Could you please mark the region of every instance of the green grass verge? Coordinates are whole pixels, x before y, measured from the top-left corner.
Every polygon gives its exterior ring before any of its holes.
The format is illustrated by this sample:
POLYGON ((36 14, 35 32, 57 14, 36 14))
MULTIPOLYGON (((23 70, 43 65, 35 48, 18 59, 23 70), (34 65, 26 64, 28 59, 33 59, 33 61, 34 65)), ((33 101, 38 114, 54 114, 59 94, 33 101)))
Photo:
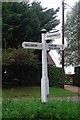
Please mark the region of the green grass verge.
MULTIPOLYGON (((16 97, 20 98, 18 97, 32 98, 40 98, 40 93, 41 95, 40 90, 41 92, 40 87, 18 87, 16 88, 8 89, 4 89, 2 90, 2 94, 3 98, 18 98, 16 97)), ((77 94, 72 92, 71 92, 67 90, 60 88, 55 88, 51 87, 50 90, 49 98, 50 96, 51 98, 54 97, 61 97, 74 96, 77 94)))
POLYGON ((80 111, 79 106, 80 104, 78 102, 70 101, 50 101, 46 103, 41 103, 40 101, 36 100, 31 100, 27 101, 26 99, 20 99, 16 100, 3 100, 2 117, 3 117, 2 120, 6 120, 4 119, 7 118, 10 120, 14 119, 12 120, 14 120, 18 119, 16 120, 80 120, 80 114, 79 116, 80 111))

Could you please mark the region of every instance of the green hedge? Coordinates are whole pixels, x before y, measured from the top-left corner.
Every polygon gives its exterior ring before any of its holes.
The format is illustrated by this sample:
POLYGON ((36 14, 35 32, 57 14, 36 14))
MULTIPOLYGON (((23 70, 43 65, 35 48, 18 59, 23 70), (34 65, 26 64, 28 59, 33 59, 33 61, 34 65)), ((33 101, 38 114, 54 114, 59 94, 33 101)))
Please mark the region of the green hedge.
POLYGON ((73 85, 79 86, 80 88, 80 66, 76 67, 75 68, 75 73, 73 81, 73 85))
POLYGON ((63 88, 64 87, 65 73, 63 69, 64 68, 61 68, 53 66, 48 66, 49 71, 48 69, 49 74, 50 86, 61 87, 63 88))
POLYGON ((28 101, 25 99, 20 99, 18 100, 4 100, 2 106, 3 104, 2 111, 2 120, 4 120, 8 118, 9 120, 13 120, 11 119, 16 120, 16 119, 19 120, 80 120, 80 114, 79 116, 80 111, 78 107, 79 105, 79 103, 78 102, 66 101, 50 101, 47 103, 42 103, 36 100, 34 101, 35 100, 31 101, 33 100, 28 101))
POLYGON ((41 69, 38 65, 38 67, 34 67, 32 64, 31 66, 26 64, 21 64, 23 65, 17 64, 13 64, 15 65, 11 64, 13 65, 3 66, 3 86, 6 86, 7 83, 7 86, 11 86, 11 84, 14 85, 24 84, 29 85, 31 86, 40 85, 41 75, 41 69), (5 75, 4 72, 6 69, 7 71, 7 72, 5 75))
MULTIPOLYGON (((42 74, 41 71, 42 68, 41 65, 39 65, 35 67, 31 65, 32 66, 30 66, 26 64, 21 64, 23 65, 17 64, 11 64, 13 65, 3 66, 3 87, 4 85, 4 84, 8 83, 8 84, 4 86, 11 86, 11 84, 24 84, 28 85, 33 86, 37 85, 40 86, 42 74), (4 72, 6 69, 7 71, 7 72, 5 75, 4 72)), ((53 66, 48 66, 48 70, 49 74, 48 72, 50 86, 61 87, 65 86, 64 85, 64 81, 65 77, 64 78, 65 74, 64 76, 64 70, 62 68, 58 68, 53 66)))

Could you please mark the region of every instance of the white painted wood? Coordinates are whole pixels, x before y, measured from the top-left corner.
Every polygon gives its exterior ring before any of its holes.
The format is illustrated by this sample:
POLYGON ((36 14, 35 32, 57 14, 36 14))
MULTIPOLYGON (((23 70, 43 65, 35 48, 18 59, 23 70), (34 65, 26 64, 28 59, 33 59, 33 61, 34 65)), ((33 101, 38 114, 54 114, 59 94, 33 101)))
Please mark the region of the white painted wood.
POLYGON ((42 43, 32 42, 23 42, 22 45, 23 48, 32 49, 42 49, 42 43))
POLYGON ((49 84, 48 77, 47 64, 47 51, 46 44, 45 35, 46 31, 44 28, 42 31, 42 47, 43 45, 42 54, 42 73, 41 86, 41 102, 47 102, 47 97, 49 93, 49 84))
POLYGON ((58 44, 47 43, 47 50, 56 50, 54 49, 60 50, 64 50, 64 45, 58 44))
POLYGON ((42 42, 43 43, 31 42, 24 42, 22 43, 22 47, 28 49, 38 49, 42 50, 42 71, 41 86, 41 102, 45 102, 43 103, 47 102, 47 97, 49 93, 49 82, 48 75, 47 60, 47 50, 56 49, 60 50, 64 50, 64 46, 63 45, 59 45, 50 43, 46 43, 46 40, 52 39, 57 35, 55 34, 51 34, 53 33, 46 34, 46 30, 44 29, 43 28, 41 36, 42 42), (46 36, 47 34, 47 38, 46 36))
POLYGON ((58 31, 58 33, 47 32, 45 37, 47 37, 44 39, 48 40, 52 40, 57 39, 61 37, 61 35, 58 31))

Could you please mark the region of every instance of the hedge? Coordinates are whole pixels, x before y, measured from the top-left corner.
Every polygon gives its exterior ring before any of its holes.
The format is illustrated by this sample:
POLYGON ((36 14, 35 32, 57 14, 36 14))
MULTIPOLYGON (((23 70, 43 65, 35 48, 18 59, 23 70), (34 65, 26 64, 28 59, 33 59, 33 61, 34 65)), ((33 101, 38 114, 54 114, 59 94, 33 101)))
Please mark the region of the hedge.
POLYGON ((49 74, 50 86, 61 87, 63 88, 64 87, 65 73, 63 68, 61 68, 53 66, 48 66, 49 71, 48 69, 49 74))
MULTIPOLYGON (((30 86, 34 86, 36 85, 40 86, 41 82, 42 73, 41 70, 42 69, 41 65, 39 65, 35 67, 31 65, 32 66, 25 64, 21 64, 23 65, 17 64, 11 64, 13 65, 3 66, 3 87, 4 85, 7 86, 11 86, 11 84, 25 84, 29 86, 30 84, 30 86), (7 72, 5 75, 4 72, 6 69, 7 71, 7 72)), ((48 66, 48 71, 49 71, 48 73, 50 86, 63 87, 64 85, 64 78, 65 80, 64 70, 62 68, 58 68, 54 66, 48 66)))
POLYGON ((75 68, 75 73, 73 81, 73 85, 79 86, 80 88, 80 66, 76 67, 75 68))
POLYGON ((25 64, 21 64, 23 65, 17 64, 12 65, 14 64, 7 66, 3 66, 3 86, 6 86, 6 83, 8 87, 10 85, 11 87, 11 83, 13 85, 20 85, 25 84, 29 86, 30 84, 30 86, 39 85, 40 84, 41 74, 41 69, 38 68, 40 67, 35 67, 31 65, 32 66, 25 64), (4 72, 6 69, 7 71, 7 72, 5 75, 4 72))
POLYGON ((36 100, 32 100, 28 101, 25 99, 21 99, 17 100, 3 100, 2 107, 2 120, 8 119, 11 120, 13 119, 14 120, 18 119, 16 120, 80 120, 80 116, 79 114, 80 112, 79 107, 79 103, 76 101, 50 101, 47 103, 41 103, 40 101, 36 100))

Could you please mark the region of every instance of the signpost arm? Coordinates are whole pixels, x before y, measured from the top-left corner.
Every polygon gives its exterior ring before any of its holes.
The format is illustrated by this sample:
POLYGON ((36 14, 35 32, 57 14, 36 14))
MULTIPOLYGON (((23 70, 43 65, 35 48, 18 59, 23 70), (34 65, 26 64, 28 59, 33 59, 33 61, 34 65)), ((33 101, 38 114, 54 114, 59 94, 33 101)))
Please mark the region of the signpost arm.
POLYGON ((41 101, 43 102, 47 102, 47 96, 49 93, 49 85, 48 77, 47 73, 48 75, 47 68, 47 53, 46 42, 45 37, 46 31, 44 28, 42 31, 42 73, 41 86, 41 101))

